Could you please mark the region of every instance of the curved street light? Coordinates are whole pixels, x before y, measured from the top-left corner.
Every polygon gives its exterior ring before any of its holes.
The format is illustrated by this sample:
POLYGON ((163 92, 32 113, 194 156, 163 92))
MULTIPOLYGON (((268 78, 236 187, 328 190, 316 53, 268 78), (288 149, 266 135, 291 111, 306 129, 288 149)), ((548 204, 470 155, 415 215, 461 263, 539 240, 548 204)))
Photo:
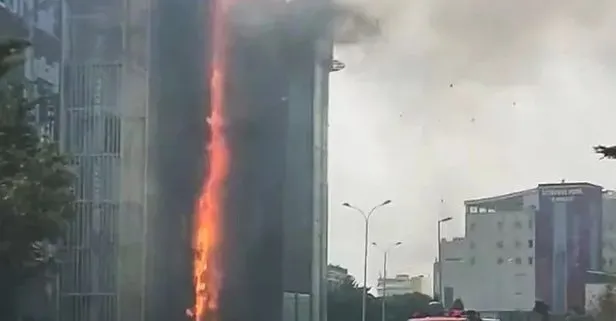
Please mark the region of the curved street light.
POLYGON ((371 244, 383 252, 383 265, 382 288, 381 311, 381 317, 382 321, 386 321, 386 295, 387 297, 386 291, 387 273, 387 269, 388 253, 393 249, 401 245, 403 242, 398 241, 382 249, 375 241, 371 244))
POLYGON ((365 221, 364 251, 363 281, 362 300, 362 317, 361 321, 366 321, 366 309, 367 287, 367 267, 368 251, 369 229, 369 219, 377 209, 393 202, 390 200, 385 200, 385 201, 375 206, 369 211, 367 213, 359 208, 352 205, 346 202, 342 204, 343 206, 354 210, 361 214, 365 221))

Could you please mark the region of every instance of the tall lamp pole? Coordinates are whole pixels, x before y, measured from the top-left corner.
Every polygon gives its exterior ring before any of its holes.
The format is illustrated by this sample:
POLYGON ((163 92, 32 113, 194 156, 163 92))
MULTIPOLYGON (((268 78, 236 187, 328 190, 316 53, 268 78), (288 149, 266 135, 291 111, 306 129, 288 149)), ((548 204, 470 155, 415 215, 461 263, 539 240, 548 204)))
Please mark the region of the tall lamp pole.
POLYGON ((438 260, 438 290, 439 300, 443 305, 445 304, 443 294, 444 289, 442 276, 443 266, 442 258, 441 235, 441 227, 443 223, 453 220, 453 217, 444 217, 446 218, 439 219, 437 225, 437 238, 438 260))
POLYGON ((367 213, 359 208, 354 206, 349 203, 343 203, 342 205, 349 208, 354 210, 361 214, 365 221, 364 253, 363 281, 362 302, 362 317, 361 321, 366 321, 366 310, 367 288, 367 267, 368 251, 369 229, 369 220, 375 210, 391 203, 391 200, 387 200, 375 206, 369 211, 367 213))
POLYGON ((392 244, 385 248, 380 248, 376 241, 371 244, 383 252, 383 265, 382 288, 381 312, 381 320, 384 321, 386 320, 386 299, 387 295, 386 291, 387 271, 387 265, 388 255, 389 251, 403 243, 399 241, 392 244))

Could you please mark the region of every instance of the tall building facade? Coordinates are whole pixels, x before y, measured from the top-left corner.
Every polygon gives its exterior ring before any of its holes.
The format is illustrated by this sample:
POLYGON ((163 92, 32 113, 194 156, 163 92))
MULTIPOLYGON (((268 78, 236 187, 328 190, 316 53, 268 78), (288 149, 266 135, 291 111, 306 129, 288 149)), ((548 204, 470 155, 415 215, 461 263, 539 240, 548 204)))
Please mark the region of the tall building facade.
MULTIPOLYGON (((462 242, 464 246, 444 256, 443 282, 445 288, 450 286, 455 297, 461 297, 468 307, 483 311, 530 311, 536 299, 545 301, 555 313, 564 313, 570 309, 584 307, 584 286, 588 271, 600 269, 602 248, 602 187, 587 183, 561 183, 557 184, 541 184, 537 188, 495 197, 466 201, 466 235, 462 242), (481 282, 488 276, 496 282, 481 282)), ((443 241, 444 254, 453 245, 443 241)))
MULTIPOLYGON (((43 110, 37 118, 54 121, 43 128, 59 139, 63 151, 70 153, 76 172, 77 214, 61 250, 58 299, 54 299, 54 318, 62 321, 171 320, 186 318, 185 310, 193 305, 191 236, 194 206, 208 162, 203 155, 209 136, 205 119, 209 112, 208 71, 211 0, 197 2, 162 0, 6 0, 0 2, 0 24, 34 41, 23 75, 41 85, 41 91, 58 93, 58 108, 43 110)), ((325 320, 327 217, 327 122, 328 82, 333 44, 327 23, 312 23, 298 16, 302 8, 313 8, 314 1, 299 0, 291 1, 262 1, 285 15, 285 28, 248 36, 239 29, 231 57, 229 109, 233 114, 229 140, 234 155, 225 228, 230 236, 226 241, 224 319, 232 319, 236 311, 252 318, 258 310, 264 319, 292 321, 325 320), (235 295, 245 298, 242 310, 235 295)))
POLYGON ((147 166, 148 94, 147 35, 150 13, 149 1, 89 1, 68 1, 63 9, 64 36, 63 46, 60 135, 62 149, 71 155, 78 175, 76 184, 77 202, 77 214, 66 238, 60 272, 60 296, 58 310, 58 320, 143 320, 145 293, 145 263, 146 193, 150 184, 147 179, 147 166))
POLYGON ((330 24, 326 21, 318 21, 319 14, 314 15, 316 21, 303 18, 307 12, 330 5, 330 0, 309 1, 305 0, 290 1, 289 10, 289 30, 286 43, 289 67, 288 108, 287 122, 285 186, 283 229, 283 287, 286 299, 283 319, 291 321, 295 319, 326 320, 327 266, 328 168, 328 126, 329 76, 332 64, 333 42, 330 24), (298 309, 305 305, 304 313, 291 313, 291 307, 296 301, 298 309), (294 297, 302 301, 289 299, 294 297))
POLYGON ((313 9, 315 2, 298 0, 294 1, 262 1, 259 8, 250 7, 246 9, 266 20, 277 20, 281 23, 273 28, 269 24, 249 26, 235 24, 230 57, 229 91, 234 95, 228 98, 230 147, 232 155, 227 220, 239 223, 227 224, 225 259, 226 270, 229 280, 224 286, 222 299, 224 318, 231 319, 257 318, 265 320, 325 320, 327 211, 327 121, 328 79, 332 61, 331 55, 333 44, 326 24, 315 24, 303 18, 301 14, 313 9), (242 308, 236 308, 238 300, 243 302, 242 308))
POLYGON ((64 19, 67 37, 64 42, 62 103, 60 136, 62 149, 71 155, 77 172, 76 193, 77 202, 75 219, 71 225, 64 245, 60 279, 59 320, 92 320, 111 321, 119 319, 118 285, 120 280, 118 276, 120 241, 119 227, 122 223, 122 200, 121 179, 123 174, 122 161, 123 134, 122 125, 123 105, 121 87, 122 81, 123 31, 120 25, 121 1, 73 1, 66 3, 64 19))

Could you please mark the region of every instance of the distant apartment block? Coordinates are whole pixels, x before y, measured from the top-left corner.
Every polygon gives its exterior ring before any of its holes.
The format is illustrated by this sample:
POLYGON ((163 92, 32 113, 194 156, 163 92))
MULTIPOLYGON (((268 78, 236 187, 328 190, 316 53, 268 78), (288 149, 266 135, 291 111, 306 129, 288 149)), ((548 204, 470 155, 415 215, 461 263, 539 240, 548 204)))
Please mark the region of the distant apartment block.
POLYGON ((399 274, 392 278, 379 278, 377 286, 377 293, 379 297, 386 296, 391 296, 408 294, 415 293, 424 293, 424 289, 425 277, 422 275, 414 276, 412 277, 407 274, 399 274))
POLYGON ((348 274, 348 269, 342 267, 337 265, 331 265, 331 264, 327 266, 327 281, 329 286, 331 287, 335 287, 340 285, 348 279, 353 277, 348 274))

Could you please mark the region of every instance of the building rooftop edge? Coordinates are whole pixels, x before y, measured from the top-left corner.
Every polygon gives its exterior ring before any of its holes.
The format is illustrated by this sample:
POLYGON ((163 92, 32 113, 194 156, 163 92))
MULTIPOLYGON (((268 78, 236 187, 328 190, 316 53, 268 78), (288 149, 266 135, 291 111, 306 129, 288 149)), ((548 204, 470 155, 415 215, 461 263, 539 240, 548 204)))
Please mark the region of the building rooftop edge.
POLYGON ((559 186, 571 186, 571 185, 575 186, 584 185, 592 187, 595 187, 603 189, 603 187, 599 185, 590 183, 588 182, 565 182, 563 183, 544 183, 538 184, 538 187, 542 187, 559 186))
POLYGON ((564 187, 569 186, 577 186, 582 185, 599 188, 603 189, 603 187, 598 185, 586 182, 566 182, 564 183, 540 183, 537 187, 520 191, 488 197, 468 200, 463 203, 466 205, 478 205, 483 203, 499 201, 504 200, 511 198, 530 195, 537 192, 539 188, 551 187, 562 186, 564 187))
POLYGON ((536 193, 537 189, 538 188, 531 188, 533 189, 528 189, 521 191, 514 192, 495 196, 476 199, 467 200, 463 203, 466 205, 476 205, 489 202, 499 201, 511 198, 529 195, 536 193))

